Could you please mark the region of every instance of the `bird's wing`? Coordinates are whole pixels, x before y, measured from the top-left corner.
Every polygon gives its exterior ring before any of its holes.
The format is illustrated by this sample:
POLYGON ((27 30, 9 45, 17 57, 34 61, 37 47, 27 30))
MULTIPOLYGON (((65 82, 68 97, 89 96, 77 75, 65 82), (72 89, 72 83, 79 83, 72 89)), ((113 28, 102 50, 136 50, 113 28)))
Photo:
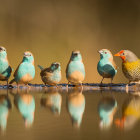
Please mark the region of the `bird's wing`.
POLYGON ((40 65, 37 66, 41 69, 39 70, 41 70, 45 69, 40 65))
POLYGON ((110 58, 109 60, 115 69, 117 70, 118 67, 117 66, 113 59, 114 58, 110 58))
POLYGON ((21 65, 22 61, 18 66, 14 73, 14 78, 16 76, 20 65, 21 65))
POLYGON ((9 64, 10 73, 13 71, 10 65, 9 64))
POLYGON ((46 68, 42 70, 40 74, 42 77, 47 75, 48 73, 52 73, 53 72, 50 67, 48 68, 46 68))

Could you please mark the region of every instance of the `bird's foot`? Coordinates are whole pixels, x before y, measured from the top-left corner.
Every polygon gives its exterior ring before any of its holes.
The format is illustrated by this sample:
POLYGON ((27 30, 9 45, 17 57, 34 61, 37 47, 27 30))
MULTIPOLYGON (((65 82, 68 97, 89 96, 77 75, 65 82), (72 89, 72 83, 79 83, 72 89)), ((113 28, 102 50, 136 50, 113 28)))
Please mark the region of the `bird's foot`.
POLYGON ((113 85, 113 83, 109 83, 109 86, 112 87, 113 85))
POLYGON ((140 84, 140 80, 138 81, 129 81, 129 84, 140 84))
POLYGON ((7 88, 10 89, 14 88, 14 86, 12 85, 8 85, 7 88))
POLYGON ((99 85, 99 87, 103 87, 103 83, 101 82, 99 85))

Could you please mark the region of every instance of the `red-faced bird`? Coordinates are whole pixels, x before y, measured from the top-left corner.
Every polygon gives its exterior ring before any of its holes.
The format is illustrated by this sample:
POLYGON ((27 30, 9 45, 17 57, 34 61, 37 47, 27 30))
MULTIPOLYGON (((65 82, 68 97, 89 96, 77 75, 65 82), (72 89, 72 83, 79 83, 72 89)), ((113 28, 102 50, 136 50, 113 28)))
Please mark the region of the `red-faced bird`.
POLYGON ((129 50, 121 50, 121 51, 114 55, 115 56, 119 56, 122 60, 122 70, 125 76, 129 81, 129 83, 134 82, 139 82, 140 80, 140 60, 134 53, 129 50))

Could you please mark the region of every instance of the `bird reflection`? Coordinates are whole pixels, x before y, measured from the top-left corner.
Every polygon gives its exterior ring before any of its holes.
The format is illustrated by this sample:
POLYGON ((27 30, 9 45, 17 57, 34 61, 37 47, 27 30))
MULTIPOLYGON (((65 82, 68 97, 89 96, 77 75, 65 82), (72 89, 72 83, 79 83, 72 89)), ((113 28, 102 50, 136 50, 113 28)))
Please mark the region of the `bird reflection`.
POLYGON ((85 98, 83 94, 82 95, 82 90, 77 88, 78 89, 75 89, 71 91, 69 92, 71 93, 68 93, 67 101, 67 105, 68 111, 71 117, 73 126, 76 127, 80 127, 82 120, 83 115, 85 108, 85 98))
POLYGON ((9 97, 6 95, 0 95, 0 127, 3 132, 5 129, 6 129, 8 116, 9 115, 9 111, 11 108, 11 103, 9 97))
POLYGON ((44 107, 49 107, 53 114, 56 115, 60 115, 61 110, 62 98, 61 94, 58 94, 60 93, 56 90, 58 89, 50 89, 50 90, 45 93, 47 94, 43 94, 42 98, 41 99, 41 105, 44 107))
POLYGON ((122 109, 122 118, 120 119, 116 119, 115 123, 116 125, 117 126, 122 129, 129 130, 133 128, 140 118, 140 96, 133 96, 128 98, 127 98, 124 103, 122 109))
POLYGON ((98 107, 98 111, 100 119, 100 128, 106 129, 111 127, 110 126, 112 125, 114 115, 116 111, 117 105, 117 101, 112 97, 103 97, 99 102, 98 107))
POLYGON ((25 125, 25 127, 30 127, 33 123, 34 119, 35 105, 35 100, 33 96, 31 94, 27 93, 17 93, 15 96, 14 101, 17 108, 21 114, 24 119, 25 125))

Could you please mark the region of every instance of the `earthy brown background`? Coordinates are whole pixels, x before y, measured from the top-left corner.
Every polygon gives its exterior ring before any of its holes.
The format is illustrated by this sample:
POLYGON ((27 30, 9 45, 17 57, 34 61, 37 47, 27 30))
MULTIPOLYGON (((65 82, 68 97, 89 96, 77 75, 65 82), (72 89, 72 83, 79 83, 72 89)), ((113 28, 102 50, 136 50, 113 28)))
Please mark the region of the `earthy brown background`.
MULTIPOLYGON (((86 78, 84 82, 100 82, 101 78, 98 74, 96 68, 97 63, 99 59, 99 55, 96 51, 103 48, 107 48, 111 50, 113 54, 117 52, 121 49, 130 49, 134 51, 140 57, 139 45, 140 47, 140 2, 137 0, 116 0, 118 1, 110 0, 0 0, 0 45, 7 47, 8 57, 11 65, 15 70, 22 58, 23 52, 27 50, 31 51, 34 55, 35 59, 36 72, 36 76, 32 83, 42 83, 40 79, 39 73, 39 69, 37 68, 37 64, 44 66, 49 66, 52 62, 57 61, 61 63, 63 77, 62 82, 66 82, 65 73, 65 69, 70 56, 72 50, 80 50, 82 54, 84 63, 86 68, 86 78)), ((119 58, 115 58, 116 62, 119 67, 119 71, 117 75, 114 80, 114 82, 125 82, 127 81, 122 74, 121 69, 121 61, 119 58)), ((110 82, 109 80, 105 80, 105 82, 110 82)))

